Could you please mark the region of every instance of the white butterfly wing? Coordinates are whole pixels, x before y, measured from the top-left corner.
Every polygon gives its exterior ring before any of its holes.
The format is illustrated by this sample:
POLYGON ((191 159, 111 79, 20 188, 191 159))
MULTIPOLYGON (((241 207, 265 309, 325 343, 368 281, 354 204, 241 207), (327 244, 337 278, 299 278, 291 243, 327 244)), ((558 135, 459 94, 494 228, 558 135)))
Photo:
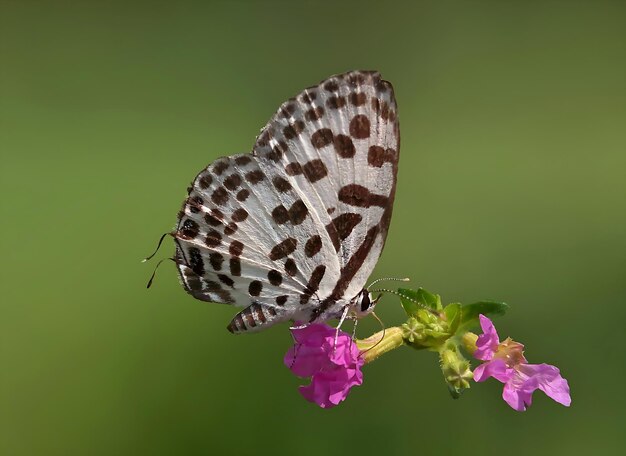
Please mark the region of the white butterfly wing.
POLYGON ((390 221, 395 191, 399 148, 399 131, 393 88, 375 72, 352 72, 332 77, 285 102, 261 132, 251 154, 220 158, 196 177, 179 218, 176 259, 185 288, 197 299, 248 306, 234 319, 229 328, 233 332, 256 330, 287 319, 312 320, 334 317, 363 287, 382 251, 390 221))

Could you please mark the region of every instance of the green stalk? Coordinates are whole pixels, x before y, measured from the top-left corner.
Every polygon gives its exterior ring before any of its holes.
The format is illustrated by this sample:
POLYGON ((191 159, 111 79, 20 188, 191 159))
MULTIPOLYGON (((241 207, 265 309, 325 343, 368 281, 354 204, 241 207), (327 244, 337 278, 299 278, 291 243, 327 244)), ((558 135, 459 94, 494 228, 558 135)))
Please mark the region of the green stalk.
POLYGON ((376 359, 385 353, 404 345, 403 332, 400 327, 392 327, 378 332, 371 336, 365 339, 356 341, 358 348, 362 353, 366 364, 376 359))

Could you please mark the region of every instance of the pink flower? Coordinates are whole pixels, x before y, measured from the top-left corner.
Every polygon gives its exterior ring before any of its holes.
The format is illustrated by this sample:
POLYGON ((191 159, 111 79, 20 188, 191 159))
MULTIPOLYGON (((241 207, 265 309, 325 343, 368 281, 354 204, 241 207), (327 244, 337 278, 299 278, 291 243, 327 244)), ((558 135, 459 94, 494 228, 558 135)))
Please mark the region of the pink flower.
POLYGON ((503 398, 514 410, 523 411, 532 404, 532 393, 538 389, 560 404, 569 406, 571 402, 569 386, 567 381, 560 374, 559 369, 554 366, 546 364, 528 364, 523 354, 523 345, 508 338, 501 344, 496 330, 491 320, 480 314, 480 322, 483 333, 476 342, 477 349, 474 353, 474 357, 485 362, 474 370, 474 381, 481 382, 491 377, 505 384, 503 392, 503 398))
POLYGON ((362 375, 361 368, 364 362, 356 345, 347 333, 340 331, 335 345, 336 329, 324 324, 312 324, 300 329, 293 329, 292 333, 296 343, 286 354, 284 360, 285 365, 296 375, 300 377, 311 377, 311 383, 306 386, 300 386, 299 391, 308 401, 313 402, 324 408, 329 408, 337 405, 346 398, 350 390, 354 386, 362 384, 362 375))

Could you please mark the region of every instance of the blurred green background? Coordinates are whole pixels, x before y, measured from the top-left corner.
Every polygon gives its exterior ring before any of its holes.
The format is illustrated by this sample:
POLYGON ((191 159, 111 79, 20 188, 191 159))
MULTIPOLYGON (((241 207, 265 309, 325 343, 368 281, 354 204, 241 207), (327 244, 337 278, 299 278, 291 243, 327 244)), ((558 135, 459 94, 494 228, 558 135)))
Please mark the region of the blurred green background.
MULTIPOLYGON (((626 450, 623 340, 626 311, 626 2, 576 1, 256 2, 93 2, 0 0, 1 305, 0 334, 0 451, 1 455, 390 454, 617 454, 626 450), (144 289, 155 263, 140 264, 162 233, 172 228, 188 183, 201 168, 218 156, 249 151, 257 133, 282 101, 331 74, 357 68, 377 69, 395 85, 402 128, 402 153, 395 211, 387 247, 373 276, 406 276, 449 301, 502 300, 512 305, 508 316, 497 321, 501 333, 525 342, 529 361, 555 363, 570 382, 574 404, 568 410, 538 393, 530 411, 516 414, 501 399, 501 385, 493 381, 477 385, 456 402, 449 397, 434 355, 398 349, 365 368, 365 382, 334 410, 321 410, 303 400, 297 392, 298 381, 281 363, 291 340, 285 326, 252 336, 233 336, 224 330, 235 309, 193 300, 180 288, 172 263, 164 263, 151 290, 144 289)), ((391 296, 377 310, 388 326, 401 322, 402 310, 391 296)), ((363 322, 358 334, 365 336, 378 328, 374 322, 363 322)), ((157 257, 170 255, 174 247, 169 240, 157 257)))

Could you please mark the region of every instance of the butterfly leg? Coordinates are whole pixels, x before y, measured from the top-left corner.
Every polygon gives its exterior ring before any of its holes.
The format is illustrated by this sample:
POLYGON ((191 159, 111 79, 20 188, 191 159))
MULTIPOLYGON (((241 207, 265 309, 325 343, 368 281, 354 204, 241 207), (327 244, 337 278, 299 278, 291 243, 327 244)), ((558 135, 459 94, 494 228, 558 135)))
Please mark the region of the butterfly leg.
POLYGON ((256 332, 278 323, 288 320, 290 316, 283 309, 264 304, 255 302, 244 309, 235 316, 227 327, 231 333, 236 334, 247 332, 256 332))
POLYGON ((341 317, 337 326, 336 329, 333 348, 333 353, 336 349, 340 328, 347 317, 350 310, 350 306, 346 305, 342 313, 341 317))

